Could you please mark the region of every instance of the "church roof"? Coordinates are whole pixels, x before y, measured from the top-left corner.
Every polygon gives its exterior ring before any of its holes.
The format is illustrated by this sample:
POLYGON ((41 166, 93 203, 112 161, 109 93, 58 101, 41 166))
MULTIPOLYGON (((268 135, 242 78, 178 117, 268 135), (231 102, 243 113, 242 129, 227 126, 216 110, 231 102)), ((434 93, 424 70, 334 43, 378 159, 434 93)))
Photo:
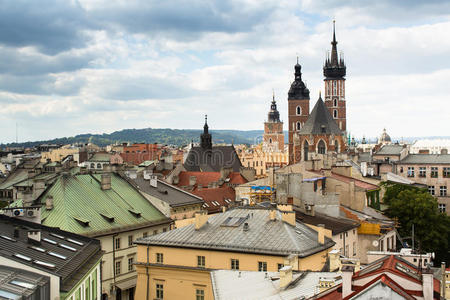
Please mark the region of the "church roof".
POLYGON ((241 163, 234 147, 235 146, 212 146, 211 149, 200 147, 194 147, 189 151, 188 155, 184 164, 186 171, 216 172, 220 171, 222 167, 232 167, 234 172, 240 172, 241 163))
POLYGON ((306 122, 299 132, 299 134, 303 135, 316 134, 329 134, 342 135, 343 133, 339 128, 328 110, 325 105, 320 95, 318 100, 306 122))

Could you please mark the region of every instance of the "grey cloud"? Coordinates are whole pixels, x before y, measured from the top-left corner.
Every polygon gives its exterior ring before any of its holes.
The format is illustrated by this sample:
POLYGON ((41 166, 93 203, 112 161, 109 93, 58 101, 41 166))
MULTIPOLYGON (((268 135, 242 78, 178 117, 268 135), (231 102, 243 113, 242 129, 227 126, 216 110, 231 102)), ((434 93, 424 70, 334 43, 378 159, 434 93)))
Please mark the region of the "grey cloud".
POLYGON ((74 1, 63 1, 42 0, 36 1, 16 0, 12 1, 4 0, 0 0, 0 43, 6 45, 16 47, 31 46, 35 46, 43 52, 49 54, 54 54, 68 49, 83 47, 88 40, 86 36, 82 33, 84 29, 95 28, 95 23, 90 20, 83 9, 74 1))

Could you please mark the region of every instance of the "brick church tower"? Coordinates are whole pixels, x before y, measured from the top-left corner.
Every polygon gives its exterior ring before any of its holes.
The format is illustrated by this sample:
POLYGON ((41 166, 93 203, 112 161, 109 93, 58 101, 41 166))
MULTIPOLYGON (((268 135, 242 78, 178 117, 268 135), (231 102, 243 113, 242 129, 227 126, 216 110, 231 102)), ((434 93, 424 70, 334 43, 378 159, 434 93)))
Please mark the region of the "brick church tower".
POLYGON ((326 60, 323 69, 325 89, 325 98, 324 102, 330 113, 342 131, 346 132, 346 111, 345 88, 346 67, 342 57, 338 57, 336 36, 335 35, 335 23, 333 20, 333 39, 331 43, 332 49, 330 56, 326 60))
POLYGON ((276 103, 275 99, 273 94, 273 98, 267 120, 264 124, 263 147, 263 152, 284 152, 284 143, 283 122, 280 121, 280 116, 276 103))
POLYGON ((294 134, 300 130, 306 122, 308 118, 309 114, 309 106, 310 98, 308 89, 302 80, 301 75, 301 67, 299 63, 297 57, 297 62, 294 68, 295 70, 295 80, 291 85, 290 89, 288 93, 288 120, 289 146, 288 144, 289 152, 289 164, 293 163, 296 160, 294 156, 294 134))

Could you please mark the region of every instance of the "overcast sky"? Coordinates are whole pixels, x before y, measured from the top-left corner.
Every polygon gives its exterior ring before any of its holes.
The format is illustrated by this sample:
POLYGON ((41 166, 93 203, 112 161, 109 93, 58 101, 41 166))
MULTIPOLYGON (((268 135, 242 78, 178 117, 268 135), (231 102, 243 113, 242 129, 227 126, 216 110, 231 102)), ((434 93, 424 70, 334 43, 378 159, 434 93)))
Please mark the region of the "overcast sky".
POLYGON ((17 122, 20 141, 37 140, 87 133, 107 133, 126 128, 202 128, 204 114, 208 114, 210 129, 262 129, 274 90, 282 119, 287 121, 287 93, 292 79, 297 54, 302 66, 303 78, 311 92, 311 109, 323 87, 322 69, 325 53, 331 48, 332 20, 336 19, 338 50, 344 52, 347 68, 347 127, 355 137, 379 135, 385 126, 391 136, 423 136, 450 135, 450 2, 437 0, 419 1, 368 1, 312 0, 296 1, 288 0, 180 1, 121 0, 37 1, 0 0, 0 143, 15 141, 17 122))

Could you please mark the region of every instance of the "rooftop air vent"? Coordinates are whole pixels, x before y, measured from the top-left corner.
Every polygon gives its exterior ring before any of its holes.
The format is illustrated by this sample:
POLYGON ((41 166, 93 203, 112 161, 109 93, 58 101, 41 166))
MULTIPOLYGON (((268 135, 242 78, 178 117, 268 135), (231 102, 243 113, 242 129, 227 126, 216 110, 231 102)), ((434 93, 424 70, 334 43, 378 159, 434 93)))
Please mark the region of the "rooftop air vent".
POLYGON ((244 223, 243 230, 244 231, 248 231, 249 229, 249 225, 246 221, 246 223, 244 223))

